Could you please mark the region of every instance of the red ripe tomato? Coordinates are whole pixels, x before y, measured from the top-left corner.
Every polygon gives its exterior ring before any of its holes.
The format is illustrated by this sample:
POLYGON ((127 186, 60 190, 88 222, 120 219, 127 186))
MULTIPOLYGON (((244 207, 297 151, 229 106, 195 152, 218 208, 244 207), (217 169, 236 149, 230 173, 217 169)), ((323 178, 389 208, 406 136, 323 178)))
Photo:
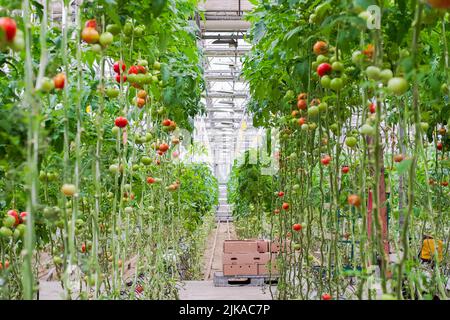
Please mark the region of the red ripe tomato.
POLYGON ((136 100, 136 105, 140 108, 144 107, 146 103, 145 99, 139 98, 139 96, 136 100))
POLYGON ((5 260, 5 269, 8 269, 10 265, 10 264, 9 260, 5 260))
POLYGON ((146 70, 145 66, 138 65, 137 67, 140 74, 141 73, 143 74, 147 73, 147 68, 146 70))
POLYGON ((118 74, 117 73, 116 78, 115 76, 117 82, 120 83, 122 78, 122 82, 126 82, 127 81, 127 77, 126 75, 122 75, 122 76, 118 74))
POLYGON ((301 231, 302 227, 302 225, 297 223, 295 224, 294 224, 292 228, 293 230, 299 232, 297 231, 301 231))
POLYGON ((349 167, 347 166, 343 166, 342 169, 342 173, 347 174, 349 171, 349 167))
POLYGON ((7 17, 3 17, 1 18, 0 19, 0 29, 2 29, 5 35, 8 42, 12 42, 14 40, 17 30, 17 26, 15 20, 11 18, 7 17))
POLYGON ((85 24, 85 27, 89 28, 93 28, 96 29, 97 27, 96 19, 89 19, 91 20, 87 20, 85 24))
POLYGON ((326 42, 322 41, 318 41, 314 44, 313 48, 313 52, 317 55, 326 54, 328 51, 328 46, 326 42))
POLYGON ((16 210, 9 210, 7 213, 7 215, 14 217, 16 221, 15 222, 14 226, 16 226, 21 223, 20 222, 19 216, 16 210))
POLYGON ((348 202, 351 206, 352 205, 356 207, 359 207, 361 203, 361 200, 359 196, 355 194, 353 194, 348 196, 348 202))
POLYGON ((279 191, 278 194, 279 197, 282 197, 286 194, 282 191, 279 191))
POLYGON ((328 63, 321 63, 317 68, 317 72, 319 76, 320 77, 321 77, 331 72, 332 70, 332 66, 328 63))
POLYGON ((298 116, 299 112, 297 110, 293 110, 291 113, 291 115, 294 119, 295 118, 298 116))
POLYGON ((307 104, 306 100, 300 99, 302 100, 298 100, 297 105, 298 109, 302 110, 306 110, 307 108, 307 104))
POLYGON ((89 27, 85 27, 82 31, 81 36, 82 40, 89 44, 94 44, 98 42, 100 37, 99 32, 94 28, 89 27))
POLYGON ((128 71, 128 74, 138 74, 139 72, 138 67, 136 66, 131 66, 128 71))
POLYGON ((322 300, 331 300, 332 298, 330 294, 326 293, 325 292, 322 296, 322 300))
POLYGON ((117 62, 114 63, 113 68, 115 73, 119 73, 120 71, 120 64, 121 62, 121 67, 122 71, 125 71, 126 69, 126 65, 122 62, 117 61, 117 62))
POLYGON ((298 123, 300 126, 306 123, 306 118, 302 117, 298 119, 298 123))
POLYGON ((444 9, 450 8, 450 0, 429 0, 427 1, 429 5, 435 8, 439 8, 444 9))
POLYGON ((125 127, 128 125, 128 120, 125 118, 120 116, 115 119, 115 125, 120 128, 124 128, 125 127))
POLYGON ((86 245, 84 242, 81 246, 81 250, 84 254, 86 251, 86 245))
POLYGON ((437 148, 438 150, 442 150, 443 148, 443 144, 440 142, 437 143, 437 148))
POLYGON ((53 78, 54 86, 57 89, 63 89, 65 85, 65 82, 66 78, 64 73, 59 73, 53 78))
POLYGON ((280 210, 279 209, 275 209, 274 212, 274 214, 278 215, 280 212, 280 210))
POLYGON ((25 223, 26 221, 26 217, 27 219, 28 213, 26 212, 21 212, 19 218, 20 216, 20 219, 21 223, 25 223))
POLYGON ((152 177, 147 177, 147 183, 151 184, 155 183, 156 180, 152 177))
POLYGON ((282 207, 284 210, 288 210, 289 208, 289 203, 284 203, 283 202, 282 207))
POLYGON ((328 155, 326 155, 321 159, 321 163, 324 165, 328 165, 330 163, 331 159, 332 158, 328 155))
POLYGON ((447 181, 443 181, 441 184, 442 186, 447 187, 449 184, 449 182, 447 181))
POLYGON ((371 103, 369 106, 369 112, 373 114, 374 113, 376 112, 376 105, 375 103, 371 103))
POLYGON ((171 124, 171 120, 170 119, 166 119, 162 121, 162 125, 165 126, 170 126, 171 124))
POLYGON ((159 149, 160 151, 165 152, 169 149, 169 145, 165 143, 161 143, 163 144, 160 144, 159 149))
POLYGON ((402 154, 398 154, 396 155, 395 155, 393 159, 394 161, 394 162, 398 163, 404 160, 404 156, 402 154))

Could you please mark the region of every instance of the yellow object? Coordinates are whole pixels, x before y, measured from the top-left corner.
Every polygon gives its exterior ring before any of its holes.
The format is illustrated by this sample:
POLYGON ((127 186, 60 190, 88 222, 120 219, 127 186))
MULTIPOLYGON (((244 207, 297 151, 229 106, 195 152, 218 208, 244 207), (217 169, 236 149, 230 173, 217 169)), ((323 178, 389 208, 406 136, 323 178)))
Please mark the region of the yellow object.
MULTIPOLYGON (((421 258, 427 260, 431 260, 434 258, 435 250, 435 240, 433 239, 425 239, 423 242, 421 253, 421 258)), ((443 257, 443 244, 442 240, 438 240, 438 262, 442 261, 443 257)))
POLYGON ((91 111, 91 107, 89 104, 86 108, 86 112, 89 113, 91 113, 92 109, 91 111))

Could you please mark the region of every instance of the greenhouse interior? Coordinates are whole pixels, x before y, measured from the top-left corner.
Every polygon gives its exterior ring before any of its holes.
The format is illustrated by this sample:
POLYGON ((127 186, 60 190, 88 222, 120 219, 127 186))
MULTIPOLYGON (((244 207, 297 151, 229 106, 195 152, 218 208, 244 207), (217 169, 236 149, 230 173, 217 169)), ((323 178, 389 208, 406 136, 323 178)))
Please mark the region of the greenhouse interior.
POLYGON ((449 0, 0 0, 0 300, 264 300, 262 311, 280 300, 450 300, 450 133, 449 0))

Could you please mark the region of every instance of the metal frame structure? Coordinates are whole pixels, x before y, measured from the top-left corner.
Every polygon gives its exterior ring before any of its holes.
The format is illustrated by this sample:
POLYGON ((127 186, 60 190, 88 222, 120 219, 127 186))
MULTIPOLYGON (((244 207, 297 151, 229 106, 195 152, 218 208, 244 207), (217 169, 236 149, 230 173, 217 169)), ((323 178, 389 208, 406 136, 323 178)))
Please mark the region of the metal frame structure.
MULTIPOLYGON (((200 20, 198 14, 195 20, 200 30, 199 43, 203 50, 204 58, 203 64, 205 72, 206 90, 204 94, 204 101, 207 111, 206 117, 196 119, 196 124, 204 121, 210 149, 212 153, 212 164, 216 176, 222 184, 226 182, 234 159, 240 153, 251 147, 254 140, 254 136, 260 133, 249 125, 251 119, 245 110, 249 99, 249 88, 241 76, 242 64, 242 57, 252 48, 244 39, 250 24, 243 20, 244 13, 253 7, 247 0, 206 0, 198 9, 204 13, 205 20, 200 20)), ((206 140, 199 137, 200 140, 206 140)))

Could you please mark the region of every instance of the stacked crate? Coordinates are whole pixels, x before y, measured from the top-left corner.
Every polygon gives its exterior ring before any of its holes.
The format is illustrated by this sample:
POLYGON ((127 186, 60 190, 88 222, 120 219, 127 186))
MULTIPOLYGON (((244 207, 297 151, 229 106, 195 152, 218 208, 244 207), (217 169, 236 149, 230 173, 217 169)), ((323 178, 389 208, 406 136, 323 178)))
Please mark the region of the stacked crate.
POLYGON ((223 253, 223 276, 229 276, 246 275, 246 276, 269 275, 271 268, 271 274, 277 274, 278 272, 276 268, 276 258, 280 250, 280 245, 276 243, 266 240, 227 240, 224 242, 223 253))

